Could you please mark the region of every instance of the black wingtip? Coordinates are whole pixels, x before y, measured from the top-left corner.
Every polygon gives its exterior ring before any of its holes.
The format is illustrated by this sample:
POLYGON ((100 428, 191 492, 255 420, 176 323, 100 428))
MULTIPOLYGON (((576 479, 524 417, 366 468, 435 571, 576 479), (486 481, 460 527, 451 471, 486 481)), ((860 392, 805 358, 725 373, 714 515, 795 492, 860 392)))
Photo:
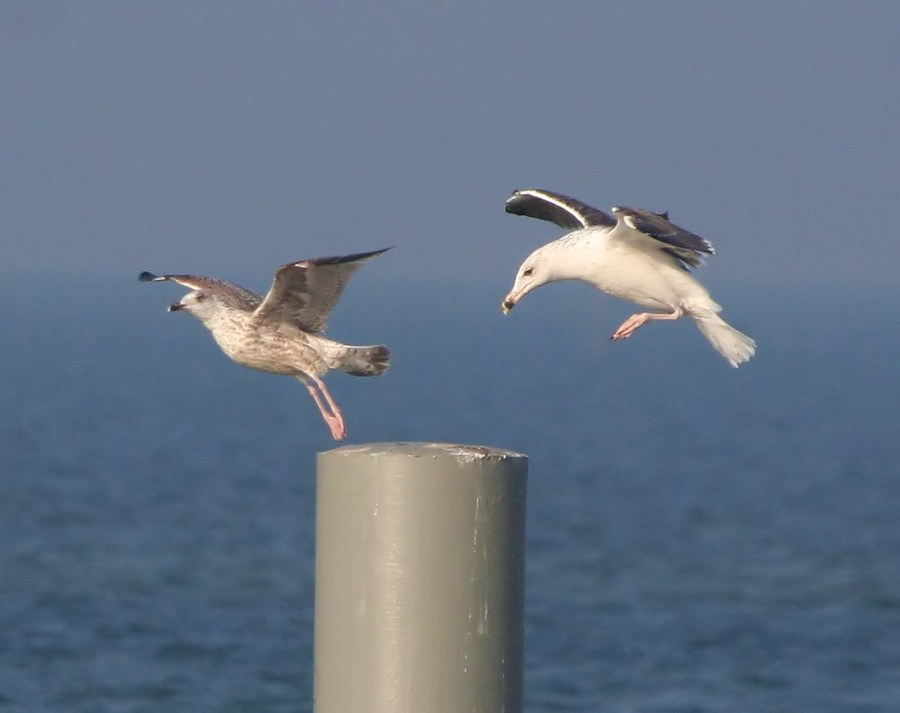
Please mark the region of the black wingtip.
POLYGON ((395 248, 395 246, 391 246, 386 248, 376 250, 360 254, 347 256, 348 260, 352 261, 356 259, 366 259, 377 256, 395 248))
POLYGON ((138 277, 139 281, 144 282, 154 281, 160 279, 154 274, 147 271, 142 271, 138 277))
POLYGON ((368 252, 337 256, 323 257, 305 261, 313 265, 320 266, 333 265, 363 261, 379 255, 391 250, 394 246, 390 247, 368 252))

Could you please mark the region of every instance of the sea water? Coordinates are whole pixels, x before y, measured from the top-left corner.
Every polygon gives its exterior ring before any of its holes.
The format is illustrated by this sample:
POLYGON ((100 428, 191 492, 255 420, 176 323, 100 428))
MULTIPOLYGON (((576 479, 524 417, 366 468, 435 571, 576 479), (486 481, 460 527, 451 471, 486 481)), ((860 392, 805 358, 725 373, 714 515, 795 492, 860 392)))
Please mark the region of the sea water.
MULTIPOLYGON (((623 344, 607 338, 629 309, 583 286, 553 285, 527 298, 506 318, 498 310, 505 285, 429 286, 426 304, 413 285, 349 292, 332 319, 330 335, 352 343, 388 343, 394 364, 384 377, 364 380, 333 373, 328 380, 346 415, 350 442, 447 441, 510 448, 530 455, 526 593, 526 711, 652 712, 900 711, 900 365, 900 336, 890 309, 897 294, 789 290, 716 290, 730 321, 759 340, 759 356, 737 371, 729 368, 688 321, 649 325, 623 344)), ((251 372, 227 361, 198 322, 163 310, 181 291, 115 277, 101 287, 66 281, 6 281, 0 328, 0 711, 311 711, 312 655, 315 453, 334 446, 306 390, 296 380, 251 372)))

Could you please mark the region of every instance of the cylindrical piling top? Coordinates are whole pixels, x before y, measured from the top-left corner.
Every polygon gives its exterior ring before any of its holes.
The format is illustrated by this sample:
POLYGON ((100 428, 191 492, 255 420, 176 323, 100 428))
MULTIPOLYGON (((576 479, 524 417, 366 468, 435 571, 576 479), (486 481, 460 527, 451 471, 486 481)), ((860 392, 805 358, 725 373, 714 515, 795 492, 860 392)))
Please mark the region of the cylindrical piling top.
POLYGON ((400 442, 344 446, 318 454, 316 574, 315 713, 495 713, 521 713, 522 700, 525 501, 528 457, 498 448, 442 443, 400 442))

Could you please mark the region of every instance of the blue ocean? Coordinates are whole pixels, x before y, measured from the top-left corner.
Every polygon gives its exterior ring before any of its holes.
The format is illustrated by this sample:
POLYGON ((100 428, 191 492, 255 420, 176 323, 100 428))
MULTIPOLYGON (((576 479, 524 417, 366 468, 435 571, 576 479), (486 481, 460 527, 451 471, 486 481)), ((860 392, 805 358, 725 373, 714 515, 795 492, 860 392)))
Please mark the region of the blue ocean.
MULTIPOLYGON (((508 284, 386 284, 369 277, 351 285, 331 320, 329 334, 348 343, 387 343, 393 351, 393 368, 382 378, 361 379, 333 373, 328 381, 347 418, 349 442, 436 441, 495 446, 529 454, 526 597, 526 711, 638 713, 892 713, 900 707, 900 338, 893 309, 897 291, 711 286, 729 321, 758 340, 760 353, 744 368, 732 370, 688 321, 648 325, 624 344, 607 338, 630 309, 582 285, 551 285, 529 296, 506 318, 498 306, 508 284)), ((181 711, 293 713, 312 710, 312 657, 315 454, 335 446, 305 389, 296 380, 252 372, 227 361, 197 320, 164 309, 182 294, 180 287, 138 284, 135 275, 4 280, 0 397, 0 711, 66 713, 181 711)))

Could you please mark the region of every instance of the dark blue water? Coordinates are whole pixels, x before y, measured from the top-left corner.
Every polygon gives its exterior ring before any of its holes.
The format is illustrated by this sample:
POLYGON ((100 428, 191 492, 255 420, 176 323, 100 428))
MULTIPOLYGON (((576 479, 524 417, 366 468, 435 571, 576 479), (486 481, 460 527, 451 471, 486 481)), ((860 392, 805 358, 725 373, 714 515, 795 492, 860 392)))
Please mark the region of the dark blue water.
MULTIPOLYGON (((350 290, 331 323, 333 336, 361 343, 384 340, 394 349, 394 368, 382 379, 329 378, 347 417, 351 441, 432 440, 487 444, 530 454, 527 576, 526 710, 643 712, 894 711, 900 709, 900 339, 893 310, 898 294, 716 289, 729 318, 760 341, 760 355, 744 368, 732 371, 689 323, 651 325, 623 345, 606 340, 628 309, 581 286, 551 286, 528 298, 506 319, 498 311, 505 284, 455 291, 433 285, 350 290)), ((310 711, 312 678, 314 455, 334 445, 303 387, 291 379, 253 373, 225 360, 198 322, 163 310, 180 292, 170 286, 142 286, 128 276, 91 284, 8 281, 1 287, 0 405, 0 711, 310 711)))

